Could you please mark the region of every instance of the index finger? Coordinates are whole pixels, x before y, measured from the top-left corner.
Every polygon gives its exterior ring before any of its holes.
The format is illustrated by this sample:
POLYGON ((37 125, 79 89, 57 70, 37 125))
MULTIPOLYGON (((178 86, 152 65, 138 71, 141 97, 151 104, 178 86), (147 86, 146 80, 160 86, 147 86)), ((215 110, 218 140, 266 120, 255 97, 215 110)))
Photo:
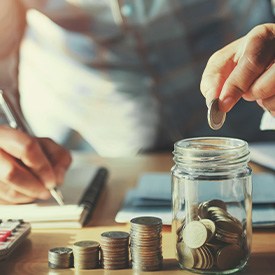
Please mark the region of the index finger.
POLYGON ((242 96, 243 94, 247 92, 256 79, 261 75, 274 59, 274 49, 275 43, 274 34, 271 28, 274 28, 274 25, 270 24, 266 24, 254 28, 246 37, 243 52, 240 57, 238 61, 236 66, 228 77, 223 86, 220 96, 220 104, 219 106, 222 111, 227 112, 231 110, 232 108, 242 96))
POLYGON ((44 183, 47 188, 50 188, 56 185, 55 181, 56 181, 54 172, 52 167, 50 163, 42 149, 39 144, 36 138, 32 137, 21 131, 17 130, 7 127, 0 127, 0 140, 1 148, 6 152, 12 156, 22 161, 22 163, 32 171, 34 175, 38 178, 44 183))
POLYGON ((39 141, 45 153, 46 153, 49 160, 50 161, 55 173, 57 181, 57 185, 63 183, 65 174, 72 161, 72 158, 70 152, 63 147, 56 143, 52 140, 48 138, 39 138, 39 141))
POLYGON ((234 59, 234 55, 236 47, 237 41, 235 41, 216 52, 210 57, 208 61, 205 69, 202 76, 200 87, 202 93, 206 99, 207 107, 213 99, 218 98, 221 92, 223 85, 235 66, 233 59, 234 59))

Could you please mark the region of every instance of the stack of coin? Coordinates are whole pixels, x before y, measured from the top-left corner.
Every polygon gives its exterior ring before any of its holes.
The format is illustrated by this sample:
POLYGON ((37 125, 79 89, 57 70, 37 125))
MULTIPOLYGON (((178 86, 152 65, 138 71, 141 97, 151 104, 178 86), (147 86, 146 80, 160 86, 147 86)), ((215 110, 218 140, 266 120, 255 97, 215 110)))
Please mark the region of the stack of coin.
POLYGON ((211 270, 216 271, 236 268, 236 267, 244 262, 248 252, 247 247, 245 231, 241 222, 227 211, 226 204, 220 200, 212 200, 200 203, 198 207, 198 215, 197 220, 193 220, 188 222, 185 218, 177 231, 178 236, 177 251, 179 261, 182 266, 190 269, 211 270))
POLYGON ((121 269, 128 268, 129 266, 129 233, 121 231, 108 231, 110 232, 105 232, 101 234, 101 264, 104 269, 114 270, 115 269, 121 269))
POLYGON ((74 267, 77 269, 93 269, 98 267, 99 265, 99 254, 100 246, 98 242, 94 241, 86 240, 88 241, 81 241, 74 243, 73 247, 74 261, 74 267))
POLYGON ((162 221, 160 218, 152 217, 139 217, 131 220, 131 227, 130 234, 131 242, 130 247, 132 259, 132 268, 143 271, 150 271, 161 270, 163 261, 162 250, 162 243, 161 245, 162 238, 161 234, 162 228, 162 221))
POLYGON ((50 268, 57 269, 62 269, 69 268, 73 266, 73 252, 71 248, 63 247, 55 247, 57 248, 53 248, 48 251, 48 265, 50 268))

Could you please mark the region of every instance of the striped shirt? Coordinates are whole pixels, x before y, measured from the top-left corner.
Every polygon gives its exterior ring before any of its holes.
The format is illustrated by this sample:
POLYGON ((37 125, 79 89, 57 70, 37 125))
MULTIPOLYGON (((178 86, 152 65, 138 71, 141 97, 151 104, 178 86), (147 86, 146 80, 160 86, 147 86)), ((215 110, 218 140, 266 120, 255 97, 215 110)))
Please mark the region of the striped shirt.
MULTIPOLYGON (((210 55, 218 49, 246 33, 255 25, 273 20, 271 2, 260 0, 191 0, 43 0, 2 0, 0 4, 0 35, 1 45, 0 49, 1 65, 0 85, 16 91, 17 67, 19 41, 22 41, 20 50, 19 85, 21 104, 22 109, 37 135, 49 136, 59 142, 65 142, 65 138, 72 130, 78 132, 99 154, 107 156, 117 156, 153 150, 170 149, 175 141, 187 137, 211 135, 231 136, 253 141, 275 138, 275 133, 260 133, 259 128, 262 111, 256 104, 240 101, 229 114, 226 123, 219 132, 212 132, 207 124, 205 101, 199 91, 199 85, 202 72, 210 55), (28 10, 26 18, 27 27, 22 40, 25 12, 24 7, 28 10), (8 63, 12 64, 9 75, 5 71, 8 63)), ((78 138, 72 142, 79 142, 78 138)))

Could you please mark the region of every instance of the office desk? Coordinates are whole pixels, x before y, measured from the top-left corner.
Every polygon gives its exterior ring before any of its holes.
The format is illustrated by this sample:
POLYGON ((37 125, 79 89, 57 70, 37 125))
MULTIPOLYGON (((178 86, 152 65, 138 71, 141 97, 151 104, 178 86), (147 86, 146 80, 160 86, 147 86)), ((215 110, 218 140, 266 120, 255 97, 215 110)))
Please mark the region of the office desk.
MULTIPOLYGON (((70 246, 76 241, 88 239, 95 240, 100 240, 100 234, 105 231, 118 230, 129 231, 129 225, 125 224, 118 224, 114 222, 115 216, 120 207, 127 190, 135 185, 139 174, 148 171, 169 171, 173 164, 172 158, 171 154, 156 154, 148 156, 140 156, 131 158, 109 159, 101 158, 94 156, 84 156, 78 161, 88 162, 105 166, 109 169, 110 175, 106 186, 99 199, 97 207, 92 219, 88 225, 84 228, 75 230, 70 229, 64 230, 33 230, 27 241, 16 251, 10 259, 5 262, 0 263, 0 275, 38 275, 47 274, 51 275, 66 274, 141 274, 130 269, 113 271, 100 269, 94 270, 82 270, 77 272, 73 269, 55 270, 49 269, 47 265, 47 254, 49 249, 58 246, 70 246)), ((247 268, 240 274, 255 275, 263 275, 275 274, 275 229, 271 230, 254 230, 252 249, 252 255, 247 268)), ((163 232, 163 245, 164 267, 162 271, 152 273, 154 274, 194 274, 179 269, 175 258, 171 232, 169 227, 164 227, 163 232)), ((251 165, 255 172, 262 170, 255 165, 251 165)), ((149 271, 142 274, 152 274, 149 271)))

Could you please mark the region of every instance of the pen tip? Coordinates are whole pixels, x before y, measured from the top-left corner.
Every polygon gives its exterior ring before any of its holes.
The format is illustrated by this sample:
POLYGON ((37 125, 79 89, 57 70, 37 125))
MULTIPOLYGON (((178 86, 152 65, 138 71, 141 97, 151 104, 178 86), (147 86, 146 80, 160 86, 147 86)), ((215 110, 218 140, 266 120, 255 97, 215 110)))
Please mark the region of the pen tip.
POLYGON ((59 190, 55 187, 51 189, 50 188, 50 192, 52 196, 57 202, 60 206, 63 205, 64 205, 63 197, 61 191, 59 190))

